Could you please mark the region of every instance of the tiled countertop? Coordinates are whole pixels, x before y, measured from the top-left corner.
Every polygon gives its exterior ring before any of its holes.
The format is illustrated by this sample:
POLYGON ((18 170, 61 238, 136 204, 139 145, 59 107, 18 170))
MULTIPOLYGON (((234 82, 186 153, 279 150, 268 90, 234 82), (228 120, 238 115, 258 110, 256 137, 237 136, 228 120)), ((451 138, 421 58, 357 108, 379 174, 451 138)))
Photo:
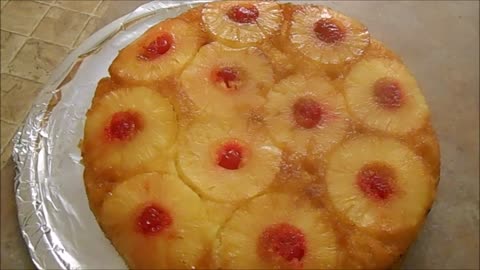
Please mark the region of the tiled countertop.
MULTIPOLYGON (((329 5, 360 19, 369 27, 374 36, 383 41, 403 58, 422 85, 433 116, 433 122, 440 140, 442 156, 442 171, 437 200, 430 214, 424 229, 407 257, 404 268, 445 269, 479 269, 479 107, 479 1, 389 1, 333 1, 329 5)), ((13 179, 14 175, 10 141, 17 127, 21 124, 41 86, 48 78, 49 74, 71 50, 99 28, 147 1, 95 1, 53 0, 49 1, 1 0, 1 206, 1 269, 16 269, 33 268, 18 229, 13 191, 13 179)))

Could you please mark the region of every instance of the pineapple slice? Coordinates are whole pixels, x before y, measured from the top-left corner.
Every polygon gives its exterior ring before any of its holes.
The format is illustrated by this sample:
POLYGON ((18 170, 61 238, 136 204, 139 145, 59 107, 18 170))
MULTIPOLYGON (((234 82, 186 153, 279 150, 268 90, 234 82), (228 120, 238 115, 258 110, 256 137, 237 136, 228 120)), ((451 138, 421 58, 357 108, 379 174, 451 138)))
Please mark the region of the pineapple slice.
POLYGON ((92 169, 86 168, 84 171, 84 183, 86 191, 88 198, 90 208, 96 217, 98 216, 102 205, 105 198, 108 193, 111 192, 117 182, 116 182, 111 179, 106 178, 102 177, 98 177, 92 169))
POLYGON ((274 190, 289 193, 301 193, 308 189, 310 185, 314 182, 315 178, 309 174, 305 167, 305 158, 303 155, 293 152, 287 151, 283 151, 282 158, 280 165, 280 169, 275 178, 274 184, 272 187, 274 190))
POLYGON ((256 198, 243 207, 234 212, 233 216, 226 224, 219 235, 220 238, 216 247, 216 256, 220 269, 276 269, 281 268, 296 269, 300 268, 307 269, 335 269, 337 265, 338 250, 335 232, 329 223, 328 218, 323 210, 312 207, 309 202, 300 198, 278 193, 270 193, 256 198))
POLYGON ((283 52, 277 48, 269 42, 264 42, 258 46, 265 54, 269 59, 272 65, 274 71, 275 81, 278 81, 294 73, 294 69, 295 67, 288 55, 283 52))
POLYGON ((392 245, 369 235, 362 231, 357 229, 352 229, 348 231, 341 231, 345 246, 342 262, 341 269, 389 269, 394 270, 395 268, 390 267, 399 259, 402 253, 395 245, 392 245))
POLYGON ((426 128, 417 133, 413 136, 409 136, 407 139, 407 144, 412 145, 417 155, 421 156, 430 169, 432 175, 434 176, 435 184, 438 185, 439 178, 440 172, 440 147, 434 130, 430 122, 426 128))
POLYGON ((366 27, 359 22, 355 20, 324 6, 314 5, 306 5, 296 9, 292 15, 292 20, 290 29, 288 34, 291 44, 301 53, 309 59, 322 64, 340 64, 354 60, 363 54, 370 41, 370 36, 366 27))
POLYGON ((230 46, 239 46, 252 45, 258 43, 279 31, 283 20, 283 12, 282 8, 279 4, 274 2, 240 1, 225 1, 206 4, 202 12, 202 19, 206 28, 215 39, 230 46))
POLYGON ((95 103, 108 93, 117 89, 121 87, 115 83, 110 77, 103 77, 98 83, 95 92, 92 102, 92 104, 95 103))
POLYGON ((222 226, 225 224, 226 220, 230 218, 232 214, 239 204, 219 202, 214 201, 210 200, 203 200, 206 208, 208 218, 210 223, 210 227, 213 233, 216 234, 220 228, 222 226))
POLYGON ((190 61, 204 42, 200 29, 190 25, 179 19, 172 19, 160 23, 152 27, 139 38, 125 48, 121 50, 109 68, 109 72, 114 80, 124 83, 132 83, 146 85, 152 85, 171 76, 179 72, 188 61, 190 61))
POLYGON ((348 126, 348 118, 344 101, 344 97, 334 89, 328 81, 322 77, 307 78, 302 75, 295 75, 278 83, 269 93, 266 108, 267 113, 266 122, 271 134, 275 141, 283 146, 303 154, 312 153, 316 154, 324 153, 341 140, 346 134, 348 126))
POLYGON ((421 128, 426 123, 429 113, 427 105, 414 77, 409 72, 406 67, 397 61, 381 58, 363 60, 354 65, 344 81, 344 88, 347 104, 353 116, 369 128, 382 131, 391 134, 403 135, 421 128))
POLYGON ((183 269, 196 267, 198 262, 209 247, 213 237, 208 228, 208 221, 205 208, 201 199, 192 191, 176 176, 149 173, 136 176, 118 185, 104 202, 99 219, 101 226, 119 252, 126 260, 131 269, 183 269))
POLYGON ((348 220, 360 228, 376 233, 382 233, 395 234, 417 228, 426 214, 433 200, 433 181, 421 159, 405 145, 394 139, 379 137, 372 135, 361 135, 344 143, 331 155, 325 177, 329 196, 335 208, 348 220))
POLYGON ((223 114, 237 114, 239 110, 247 109, 251 107, 258 106, 264 102, 261 94, 265 92, 272 86, 274 81, 272 68, 268 60, 265 56, 259 49, 252 47, 241 49, 232 49, 215 42, 210 44, 203 46, 190 65, 185 69, 180 78, 180 83, 182 88, 197 106, 202 110, 216 114, 220 111, 223 114))
POLYGON ((176 120, 173 108, 169 101, 153 90, 143 87, 119 89, 107 94, 97 101, 87 113, 83 146, 83 154, 85 165, 100 173, 106 173, 105 177, 127 177, 138 173, 147 171, 148 162, 159 158, 166 157, 168 150, 175 139, 176 131, 176 120))
POLYGON ((252 197, 267 188, 274 179, 275 175, 279 169, 281 154, 280 150, 275 147, 268 137, 261 132, 248 132, 245 127, 229 120, 207 119, 201 119, 191 125, 188 130, 184 133, 178 148, 177 165, 179 172, 185 181, 201 194, 215 201, 226 202, 233 202, 242 200, 252 197))

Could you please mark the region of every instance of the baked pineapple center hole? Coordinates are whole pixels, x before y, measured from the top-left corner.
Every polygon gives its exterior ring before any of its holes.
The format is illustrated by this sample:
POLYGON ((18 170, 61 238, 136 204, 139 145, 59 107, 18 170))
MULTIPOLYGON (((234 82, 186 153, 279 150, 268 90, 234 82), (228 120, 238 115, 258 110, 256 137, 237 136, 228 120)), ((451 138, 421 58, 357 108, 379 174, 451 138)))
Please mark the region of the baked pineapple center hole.
POLYGON ((398 80, 391 78, 381 78, 375 82, 373 87, 374 89, 374 93, 375 101, 381 106, 388 109, 394 109, 399 107, 404 104, 405 100, 404 92, 398 80))
POLYGON ((243 155, 244 149, 242 145, 235 141, 231 141, 226 143, 221 146, 217 152, 217 165, 225 169, 230 170, 236 170, 240 168, 242 164, 243 155))
POLYGON ((228 18, 233 21, 238 23, 247 24, 251 24, 256 23, 256 20, 259 16, 259 12, 255 5, 236 5, 231 7, 227 13, 228 18))
POLYGON ((259 237, 257 247, 260 256, 265 259, 270 260, 274 260, 279 257, 289 262, 296 261, 301 261, 305 255, 306 251, 306 243, 305 236, 299 228, 287 223, 280 223, 271 225, 265 229, 259 237))
POLYGON ((293 115, 296 123, 300 126, 307 129, 313 128, 319 124, 322 119, 323 112, 320 104, 316 101, 312 99, 307 97, 303 97, 298 99, 293 106, 293 115))
POLYGON ((380 200, 385 200, 389 198, 393 195, 394 191, 394 186, 396 177, 394 169, 388 165, 383 163, 378 162, 374 162, 363 166, 357 175, 357 184, 364 194, 369 197, 373 199, 380 200))
POLYGON ((142 117, 139 112, 131 111, 120 111, 122 112, 117 112, 112 115, 111 119, 105 128, 105 134, 106 138, 110 141, 128 141, 134 138, 137 133, 143 129, 143 121, 142 117))
POLYGON ((332 19, 319 19, 314 25, 314 31, 318 39, 326 43, 334 43, 342 40, 345 38, 346 34, 344 27, 334 20, 332 19))
POLYGON ((216 82, 221 84, 228 89, 235 90, 238 88, 239 80, 239 70, 233 67, 221 67, 223 68, 219 68, 214 71, 214 79, 216 82))
POLYGON ((137 218, 137 228, 141 233, 149 235, 153 235, 159 233, 167 228, 171 225, 173 221, 171 215, 167 211, 160 207, 156 205, 149 205, 145 207, 137 218))
POLYGON ((168 52, 172 47, 173 43, 173 38, 171 34, 167 33, 163 33, 154 40, 147 45, 148 46, 143 47, 143 51, 139 57, 143 60, 147 60, 149 61, 154 60, 168 52))

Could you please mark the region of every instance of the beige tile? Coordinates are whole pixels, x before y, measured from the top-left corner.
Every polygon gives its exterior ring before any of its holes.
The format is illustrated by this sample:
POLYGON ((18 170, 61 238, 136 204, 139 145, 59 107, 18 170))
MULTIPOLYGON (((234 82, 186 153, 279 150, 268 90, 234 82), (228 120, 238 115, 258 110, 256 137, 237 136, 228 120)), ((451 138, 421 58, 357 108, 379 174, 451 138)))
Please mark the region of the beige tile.
POLYGON ((18 126, 18 124, 14 124, 8 123, 2 120, 0 124, 1 124, 1 139, 0 137, 1 143, 1 152, 3 153, 4 148, 5 148, 13 136, 18 126))
POLYGON ((34 88, 36 89, 41 86, 41 84, 36 82, 17 77, 7 74, 2 73, 0 77, 1 83, 1 92, 6 94, 7 93, 15 91, 19 91, 22 92, 26 90, 24 89, 34 88))
POLYGON ((150 2, 143 0, 129 0, 131 1, 125 0, 120 1, 108 0, 104 0, 99 6, 95 12, 95 14, 99 16, 108 19, 110 22, 128 13, 134 11, 138 7, 144 4, 150 2))
POLYGON ((4 78, 2 75, 2 91, 4 87, 5 88, 11 90, 4 94, 1 101, 1 116, 2 120, 12 123, 18 123, 22 122, 30 109, 34 100, 35 99, 40 88, 40 84, 20 78, 11 77, 4 78))
POLYGON ((48 6, 44 4, 31 1, 9 1, 5 7, 1 11, 1 29, 4 30, 16 32, 27 35, 31 34, 37 24, 41 19, 47 10, 48 6))
POLYGON ((32 36, 39 39, 71 47, 84 27, 89 17, 88 15, 56 7, 52 7, 43 18, 33 33, 32 36))
POLYGON ((55 4, 59 6, 81 12, 88 13, 92 13, 101 1, 95 0, 80 1, 78 0, 73 1, 71 0, 57 0, 55 4))
POLYGON ((34 39, 29 39, 8 66, 7 69, 8 73, 28 79, 40 82, 45 82, 53 69, 61 62, 68 52, 67 48, 42 41, 34 39))
POLYGON ((123 16, 124 15, 133 11, 140 6, 148 2, 143 0, 127 1, 120 1, 104 0, 100 5, 95 12, 97 16, 101 17, 107 24, 123 16))
POLYGON ((3 148, 1 150, 1 164, 0 168, 2 168, 2 170, 7 162, 8 162, 12 155, 13 147, 13 143, 11 139, 10 142, 3 148))
POLYGON ((1 31, 1 44, 0 42, 1 50, 1 68, 2 72, 5 70, 8 64, 13 58, 18 51, 22 46, 27 38, 21 35, 20 35, 6 31, 1 31))
POLYGON ((105 19, 97 17, 91 17, 88 22, 86 26, 83 30, 75 43, 74 47, 78 47, 81 43, 95 32, 104 26, 108 23, 105 19))
POLYGON ((8 1, 6 0, 1 0, 0 3, 0 8, 2 8, 6 5, 8 1))

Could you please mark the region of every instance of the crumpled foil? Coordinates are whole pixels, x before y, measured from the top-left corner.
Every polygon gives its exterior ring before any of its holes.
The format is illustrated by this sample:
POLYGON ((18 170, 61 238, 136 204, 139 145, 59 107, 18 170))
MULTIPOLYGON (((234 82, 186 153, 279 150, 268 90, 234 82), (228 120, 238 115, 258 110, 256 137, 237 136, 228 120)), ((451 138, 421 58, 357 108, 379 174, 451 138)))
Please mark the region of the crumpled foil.
POLYGON ((23 126, 14 137, 13 159, 16 164, 15 190, 19 222, 21 230, 34 264, 40 269, 127 269, 126 265, 102 232, 89 208, 83 181, 83 168, 80 150, 78 146, 83 134, 86 113, 91 104, 97 82, 103 77, 108 76, 108 68, 119 51, 142 34, 150 27, 167 18, 176 16, 194 6, 210 0, 202 0, 178 1, 156 1, 145 4, 134 11, 114 21, 94 34, 73 51, 54 72, 39 95, 23 126))

